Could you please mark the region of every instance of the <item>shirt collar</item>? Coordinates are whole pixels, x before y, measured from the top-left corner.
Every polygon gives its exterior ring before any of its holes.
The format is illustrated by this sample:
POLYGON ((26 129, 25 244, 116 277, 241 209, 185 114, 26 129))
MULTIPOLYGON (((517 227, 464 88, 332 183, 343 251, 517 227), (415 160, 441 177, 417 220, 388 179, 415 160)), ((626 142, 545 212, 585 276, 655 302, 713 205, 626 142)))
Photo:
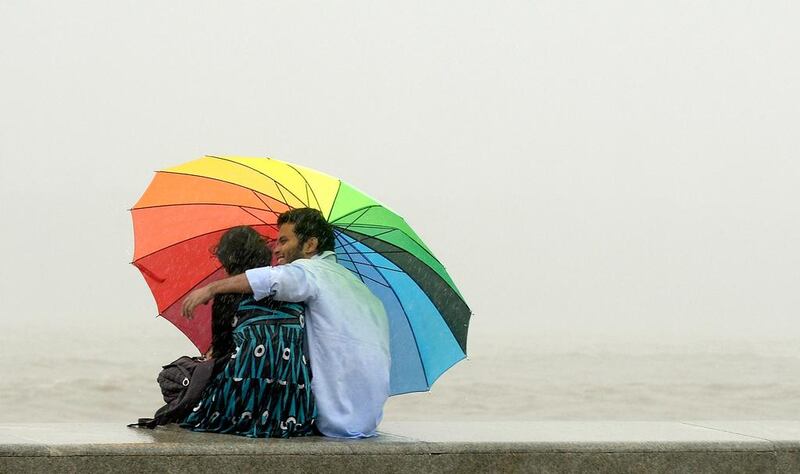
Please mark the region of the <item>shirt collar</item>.
POLYGON ((329 259, 335 262, 337 261, 335 252, 331 251, 325 251, 320 254, 317 254, 311 257, 311 259, 318 259, 329 260, 329 259))

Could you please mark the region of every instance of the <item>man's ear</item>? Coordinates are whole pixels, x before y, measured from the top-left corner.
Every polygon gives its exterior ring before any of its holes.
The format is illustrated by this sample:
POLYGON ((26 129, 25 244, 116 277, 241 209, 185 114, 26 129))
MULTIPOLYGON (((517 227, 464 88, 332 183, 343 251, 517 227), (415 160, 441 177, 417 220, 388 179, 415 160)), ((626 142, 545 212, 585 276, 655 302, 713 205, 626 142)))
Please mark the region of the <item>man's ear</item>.
POLYGON ((318 246, 319 242, 317 237, 309 237, 306 241, 303 246, 303 250, 304 254, 309 255, 313 255, 318 253, 318 246))

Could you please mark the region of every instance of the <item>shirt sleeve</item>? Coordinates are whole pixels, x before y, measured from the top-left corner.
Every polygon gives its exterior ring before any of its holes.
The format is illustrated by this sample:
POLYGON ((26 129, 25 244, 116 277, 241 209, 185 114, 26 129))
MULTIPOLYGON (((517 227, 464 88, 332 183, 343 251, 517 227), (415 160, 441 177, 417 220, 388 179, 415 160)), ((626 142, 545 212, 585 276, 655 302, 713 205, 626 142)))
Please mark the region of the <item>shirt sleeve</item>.
POLYGON ((310 272, 301 265, 290 264, 273 267, 266 267, 248 270, 245 273, 253 292, 254 299, 258 300, 271 295, 277 300, 289 302, 301 302, 316 298, 318 291, 316 280, 310 272))

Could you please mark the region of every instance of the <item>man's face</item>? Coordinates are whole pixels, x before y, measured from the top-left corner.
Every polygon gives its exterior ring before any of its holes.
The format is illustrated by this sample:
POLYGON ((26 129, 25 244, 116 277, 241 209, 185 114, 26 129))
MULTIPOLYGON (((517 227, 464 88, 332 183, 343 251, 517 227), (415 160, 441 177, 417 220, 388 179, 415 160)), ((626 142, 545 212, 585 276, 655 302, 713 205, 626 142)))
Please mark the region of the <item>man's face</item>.
POLYGON ((274 245, 273 250, 275 261, 277 265, 287 264, 304 257, 304 253, 297 236, 294 231, 295 224, 291 223, 285 223, 279 227, 279 232, 278 237, 274 245))

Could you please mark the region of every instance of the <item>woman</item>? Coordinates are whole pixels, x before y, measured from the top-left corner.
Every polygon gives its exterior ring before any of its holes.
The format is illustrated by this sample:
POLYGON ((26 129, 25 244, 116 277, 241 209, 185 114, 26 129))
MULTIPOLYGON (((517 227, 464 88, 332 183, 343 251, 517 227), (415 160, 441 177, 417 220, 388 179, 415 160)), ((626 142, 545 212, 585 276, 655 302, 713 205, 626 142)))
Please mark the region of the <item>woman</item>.
MULTIPOLYGON (((180 426, 196 431, 226 433, 254 437, 285 437, 312 435, 316 409, 311 387, 311 371, 304 353, 304 305, 297 303, 278 302, 268 298, 258 301, 247 295, 223 295, 215 300, 212 312, 213 324, 212 353, 214 357, 227 357, 228 361, 206 389, 200 402, 180 426)), ((263 239, 254 229, 244 226, 231 229, 223 235, 215 253, 229 275, 236 275, 248 269, 270 265, 271 253, 263 239)))
MULTIPOLYGON (((271 257, 271 251, 264 242, 262 236, 249 226, 242 226, 233 228, 226 232, 212 252, 220 262, 229 276, 240 274, 251 268, 256 268, 270 265, 271 257)), ((229 357, 234 349, 232 334, 234 315, 245 295, 239 294, 223 294, 214 299, 212 305, 212 344, 205 357, 223 358, 229 357)))

